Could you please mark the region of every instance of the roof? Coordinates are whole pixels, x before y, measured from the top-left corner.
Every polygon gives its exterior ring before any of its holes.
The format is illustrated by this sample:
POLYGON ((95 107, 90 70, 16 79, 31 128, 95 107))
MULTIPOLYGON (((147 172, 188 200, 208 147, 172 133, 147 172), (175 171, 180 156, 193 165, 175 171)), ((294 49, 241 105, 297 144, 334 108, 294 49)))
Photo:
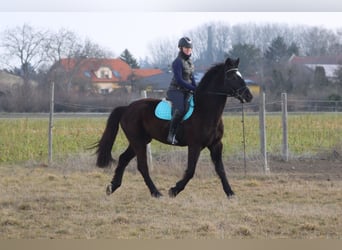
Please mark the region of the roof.
POLYGON ((132 69, 133 72, 135 76, 140 78, 149 77, 155 75, 157 75, 163 73, 163 71, 159 69, 132 69))
POLYGON ((139 78, 143 78, 163 73, 160 69, 132 69, 126 62, 119 58, 106 58, 102 59, 96 58, 74 59, 75 58, 64 58, 66 59, 61 59, 60 63, 66 71, 73 71, 76 67, 77 76, 83 78, 90 78, 93 83, 101 82, 102 83, 125 82, 129 80, 131 75, 134 75, 136 79, 139 78), (111 78, 98 78, 94 73, 102 67, 106 67, 110 68, 113 74, 111 78))
POLYGON ((322 65, 331 64, 335 65, 342 64, 342 55, 330 56, 297 56, 293 55, 289 60, 290 63, 301 64, 305 65, 309 64, 322 65))
POLYGON ((145 86, 151 86, 155 89, 166 89, 168 88, 172 78, 173 74, 169 72, 160 72, 162 73, 158 74, 144 78, 139 80, 139 84, 145 86))
POLYGON ((342 67, 342 55, 330 56, 308 56, 302 57, 293 55, 289 60, 290 63, 293 63, 299 65, 303 65, 310 69, 311 70, 315 70, 317 66, 320 66, 324 68, 326 76, 329 77, 334 77, 335 72, 341 65, 342 67))
POLYGON ((4 71, 2 70, 0 70, 0 86, 3 87, 8 87, 12 86, 16 84, 21 84, 23 83, 23 79, 20 77, 4 71))
POLYGON ((118 58, 112 59, 107 59, 91 58, 81 59, 67 58, 65 59, 61 59, 60 63, 66 71, 73 71, 77 66, 77 73, 79 77, 86 78, 85 73, 89 74, 88 77, 91 77, 92 81, 95 82, 99 81, 99 80, 94 73, 101 67, 107 67, 119 73, 120 74, 113 74, 113 77, 110 79, 101 79, 101 82, 112 82, 127 81, 129 77, 132 73, 132 69, 127 63, 122 60, 118 58))

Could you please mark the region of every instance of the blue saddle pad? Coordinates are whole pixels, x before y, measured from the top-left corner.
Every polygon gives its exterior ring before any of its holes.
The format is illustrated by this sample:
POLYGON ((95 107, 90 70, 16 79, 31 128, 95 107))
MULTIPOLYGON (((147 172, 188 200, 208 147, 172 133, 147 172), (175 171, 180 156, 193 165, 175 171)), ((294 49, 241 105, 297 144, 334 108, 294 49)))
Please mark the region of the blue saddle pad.
MULTIPOLYGON (((164 99, 160 101, 156 107, 155 112, 156 117, 157 117, 164 120, 171 120, 172 116, 171 115, 171 102, 165 99, 164 99)), ((193 112, 194 108, 194 104, 193 97, 192 95, 189 99, 189 108, 186 114, 184 115, 183 120, 185 120, 189 118, 193 112)))

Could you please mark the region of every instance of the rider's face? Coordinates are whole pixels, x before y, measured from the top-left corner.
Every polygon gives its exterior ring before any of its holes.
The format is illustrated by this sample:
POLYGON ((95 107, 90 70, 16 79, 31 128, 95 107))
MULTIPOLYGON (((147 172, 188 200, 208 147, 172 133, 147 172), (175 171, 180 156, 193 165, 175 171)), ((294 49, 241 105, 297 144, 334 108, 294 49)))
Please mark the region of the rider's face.
POLYGON ((185 55, 190 55, 192 52, 192 48, 190 48, 182 47, 182 50, 185 55))

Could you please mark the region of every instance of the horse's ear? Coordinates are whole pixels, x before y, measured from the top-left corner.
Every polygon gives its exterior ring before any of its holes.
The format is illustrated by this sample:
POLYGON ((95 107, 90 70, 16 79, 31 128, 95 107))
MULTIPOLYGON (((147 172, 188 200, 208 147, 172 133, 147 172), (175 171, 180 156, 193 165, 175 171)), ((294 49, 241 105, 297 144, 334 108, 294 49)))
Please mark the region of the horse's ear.
POLYGON ((235 60, 228 57, 225 62, 225 66, 232 67, 238 67, 240 59, 238 58, 235 60))
POLYGON ((238 57, 235 63, 236 64, 236 68, 239 64, 240 60, 238 57))
POLYGON ((232 59, 228 57, 225 62, 225 66, 232 66, 233 64, 233 63, 232 59))

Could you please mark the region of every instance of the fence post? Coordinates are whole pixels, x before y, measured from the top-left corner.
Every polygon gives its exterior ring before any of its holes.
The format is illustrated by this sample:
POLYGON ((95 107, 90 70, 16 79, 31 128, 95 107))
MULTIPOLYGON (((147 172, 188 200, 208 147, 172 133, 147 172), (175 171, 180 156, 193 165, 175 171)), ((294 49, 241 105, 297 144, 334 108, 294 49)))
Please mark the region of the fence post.
POLYGON ((52 162, 52 156, 53 152, 52 147, 53 134, 52 132, 53 126, 53 122, 54 104, 54 82, 52 82, 51 85, 51 91, 50 108, 49 121, 48 138, 48 165, 51 166, 52 162))
POLYGON ((282 101, 282 125, 283 135, 282 152, 282 156, 284 161, 288 161, 289 156, 288 147, 288 127, 287 125, 288 121, 287 102, 287 95, 286 93, 282 93, 281 97, 282 101))
POLYGON ((243 149, 244 163, 244 174, 246 177, 247 173, 247 168, 246 151, 246 145, 245 128, 245 119, 244 106, 242 102, 242 121, 241 119, 242 125, 243 141, 242 140, 243 145, 243 149))
MULTIPOLYGON (((151 150, 151 144, 149 144, 151 143, 147 144, 147 156, 148 164, 150 167, 151 171, 153 171, 152 153, 151 150)), ((141 97, 143 98, 147 98, 147 94, 146 90, 142 90, 144 91, 141 91, 141 97)))
POLYGON ((264 173, 267 174, 271 171, 270 170, 268 166, 267 155, 267 151, 266 144, 267 146, 266 139, 266 129, 265 112, 266 114, 265 105, 265 94, 266 93, 262 92, 260 97, 259 114, 259 119, 260 139, 260 147, 261 154, 264 160, 264 173))

